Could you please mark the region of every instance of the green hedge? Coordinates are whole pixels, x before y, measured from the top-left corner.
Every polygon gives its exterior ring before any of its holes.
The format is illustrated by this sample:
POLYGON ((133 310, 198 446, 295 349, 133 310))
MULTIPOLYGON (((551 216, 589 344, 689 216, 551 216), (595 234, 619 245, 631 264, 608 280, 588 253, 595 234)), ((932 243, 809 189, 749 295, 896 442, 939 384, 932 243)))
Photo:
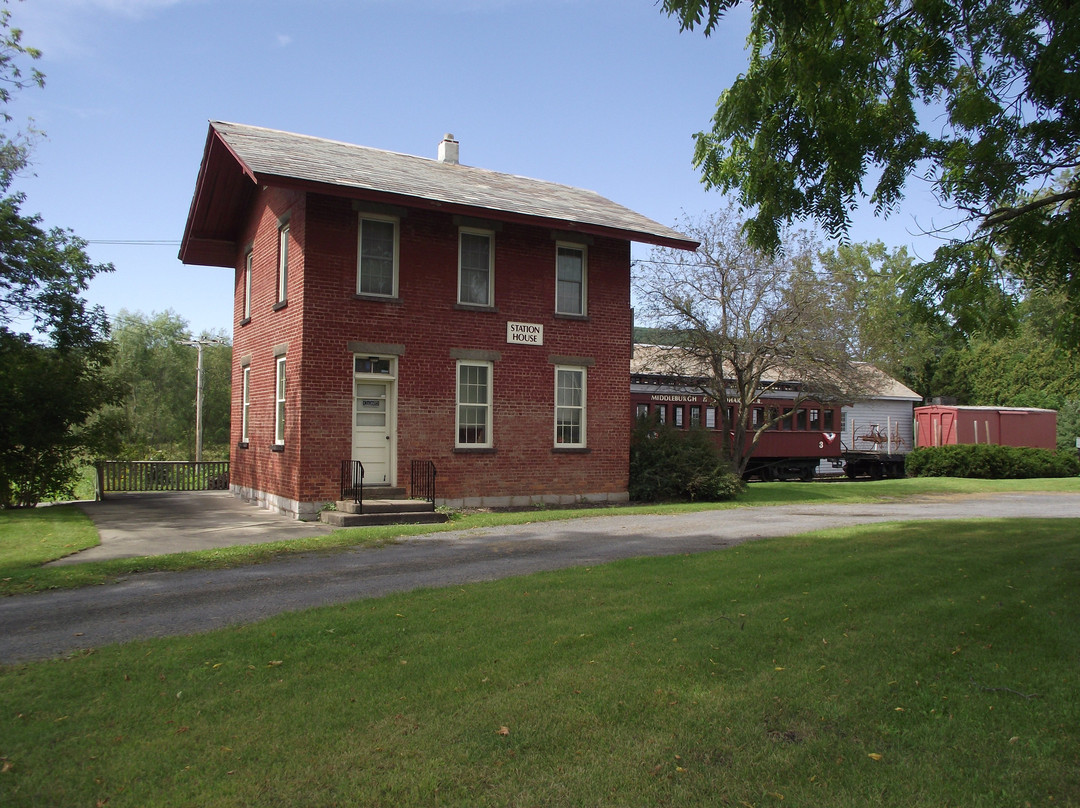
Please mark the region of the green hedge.
POLYGON ((962 477, 988 479, 1004 479, 1070 477, 1080 475, 1080 462, 1075 451, 1052 451, 1044 449, 978 444, 974 445, 953 445, 916 449, 906 457, 906 471, 908 476, 962 477))
POLYGON ((640 419, 633 433, 630 449, 630 472, 629 493, 631 500, 652 502, 679 500, 702 501, 720 501, 734 499, 744 488, 742 481, 732 473, 730 465, 721 455, 709 434, 701 429, 680 430, 667 425, 660 425, 651 419, 640 419))

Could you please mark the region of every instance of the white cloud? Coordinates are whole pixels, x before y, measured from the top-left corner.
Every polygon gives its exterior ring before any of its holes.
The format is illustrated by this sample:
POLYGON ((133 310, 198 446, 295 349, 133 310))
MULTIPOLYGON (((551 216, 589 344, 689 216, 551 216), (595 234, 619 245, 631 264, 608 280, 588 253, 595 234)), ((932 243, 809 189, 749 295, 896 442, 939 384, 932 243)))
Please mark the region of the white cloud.
POLYGON ((290 35, 282 34, 278 34, 276 37, 278 45, 282 47, 286 47, 292 44, 293 39, 290 35))

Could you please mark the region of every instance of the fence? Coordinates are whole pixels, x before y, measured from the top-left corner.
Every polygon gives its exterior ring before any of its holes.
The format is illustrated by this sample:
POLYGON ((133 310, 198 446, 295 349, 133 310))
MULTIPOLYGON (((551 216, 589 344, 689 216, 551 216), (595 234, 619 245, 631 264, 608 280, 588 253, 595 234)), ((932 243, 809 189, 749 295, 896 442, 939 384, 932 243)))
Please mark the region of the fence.
POLYGON ((98 497, 102 498, 106 492, 180 491, 225 490, 229 489, 229 461, 186 462, 182 461, 105 461, 96 465, 98 486, 98 497))

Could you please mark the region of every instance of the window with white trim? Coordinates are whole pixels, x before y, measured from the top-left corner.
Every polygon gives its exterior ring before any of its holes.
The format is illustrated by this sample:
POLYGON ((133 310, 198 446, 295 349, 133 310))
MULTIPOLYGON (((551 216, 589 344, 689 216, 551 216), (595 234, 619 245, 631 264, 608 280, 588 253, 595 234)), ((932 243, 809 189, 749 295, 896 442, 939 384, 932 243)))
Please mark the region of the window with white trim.
POLYGON ((242 320, 248 320, 251 316, 251 292, 252 280, 253 258, 253 251, 250 250, 245 253, 243 276, 243 288, 242 320))
POLYGON ((245 366, 242 371, 242 413, 241 436, 241 443, 249 443, 250 409, 251 400, 250 397, 250 366, 245 366))
POLYGON ((586 289, 587 283, 586 250, 584 246, 577 245, 557 244, 556 291, 556 314, 584 315, 586 311, 586 289))
POLYGON ((491 420, 492 416, 492 364, 488 362, 458 361, 457 370, 456 446, 467 448, 490 448, 492 444, 491 420))
POLYGON ((284 303, 287 299, 288 263, 290 225, 286 221, 279 228, 277 287, 277 303, 284 303))
POLYGON ((358 243, 357 293, 361 294, 391 297, 396 297, 398 290, 398 256, 399 252, 398 223, 397 219, 366 214, 361 214, 359 219, 358 243))
POLYGON ((706 428, 711 429, 717 428, 717 408, 710 406, 705 409, 706 428))
POLYGON ((277 359, 276 365, 275 408, 275 444, 283 445, 285 441, 285 422, 286 366, 286 357, 282 356, 277 359))
POLYGON ((459 232, 459 270, 458 303, 468 305, 493 306, 494 268, 494 234, 488 231, 466 228, 461 228, 459 232))
POLYGON ((584 447, 586 443, 585 423, 586 405, 586 370, 580 367, 555 367, 555 443, 556 447, 584 447))

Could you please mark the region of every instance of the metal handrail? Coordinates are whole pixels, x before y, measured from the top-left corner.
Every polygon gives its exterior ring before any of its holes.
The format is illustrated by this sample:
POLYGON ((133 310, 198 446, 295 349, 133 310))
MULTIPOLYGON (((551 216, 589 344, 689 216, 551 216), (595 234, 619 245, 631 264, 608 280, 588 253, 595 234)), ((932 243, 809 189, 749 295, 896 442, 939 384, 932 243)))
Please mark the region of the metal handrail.
POLYGON ((363 488, 364 468, 361 462, 357 460, 343 460, 341 464, 341 500, 352 499, 358 506, 358 513, 363 513, 363 488))
POLYGON ((411 480, 410 491, 413 498, 426 500, 430 502, 432 511, 435 511, 436 493, 436 470, 434 462, 430 460, 412 460, 411 465, 411 480))

